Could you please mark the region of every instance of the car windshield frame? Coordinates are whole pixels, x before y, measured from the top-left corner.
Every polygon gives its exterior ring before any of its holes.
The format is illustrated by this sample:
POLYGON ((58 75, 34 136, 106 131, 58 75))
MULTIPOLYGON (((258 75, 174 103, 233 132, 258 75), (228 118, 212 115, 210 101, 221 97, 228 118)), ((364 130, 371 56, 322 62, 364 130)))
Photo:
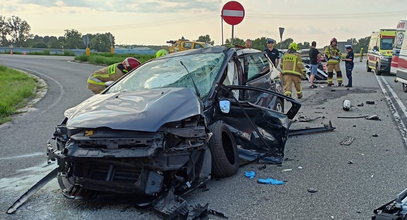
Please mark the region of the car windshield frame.
POLYGON ((152 60, 144 64, 110 87, 106 92, 107 93, 127 92, 131 91, 146 90, 160 88, 192 88, 194 91, 194 86, 191 77, 197 86, 201 98, 206 97, 210 92, 214 84, 218 77, 219 73, 226 58, 226 54, 223 52, 210 52, 208 53, 196 53, 179 56, 171 56, 160 59, 152 60), (180 62, 181 60, 185 67, 180 62), (190 74, 188 77, 188 70, 190 74))

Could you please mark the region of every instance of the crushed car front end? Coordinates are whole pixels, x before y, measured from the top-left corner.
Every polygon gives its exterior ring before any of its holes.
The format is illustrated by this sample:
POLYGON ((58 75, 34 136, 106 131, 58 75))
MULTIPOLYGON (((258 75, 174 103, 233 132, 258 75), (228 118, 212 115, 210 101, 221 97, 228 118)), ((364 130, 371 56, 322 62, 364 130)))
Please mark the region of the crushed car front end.
POLYGON ((172 187, 178 192, 183 192, 196 185, 204 182, 210 178, 210 153, 208 149, 208 133, 203 117, 199 114, 200 110, 199 103, 190 89, 165 89, 148 94, 114 95, 101 101, 97 96, 71 111, 66 119, 56 129, 54 136, 56 146, 49 145, 48 150, 49 158, 58 160, 59 170, 58 180, 65 196, 74 198, 80 195, 83 191, 96 191, 156 196, 172 187), (143 121, 142 117, 147 109, 150 114, 163 108, 169 99, 173 106, 167 105, 167 109, 179 107, 174 100, 180 97, 187 99, 193 99, 189 103, 190 108, 173 115, 162 118, 153 117, 143 121), (101 114, 108 112, 112 103, 121 98, 121 103, 115 106, 115 111, 122 112, 121 116, 110 116, 101 114), (139 105, 143 105, 143 112, 136 109, 125 109, 138 99, 139 105), (119 120, 127 121, 127 125, 123 123, 115 124, 119 120), (146 100, 146 104, 142 104, 142 99, 146 100), (92 124, 86 119, 91 118, 92 124))

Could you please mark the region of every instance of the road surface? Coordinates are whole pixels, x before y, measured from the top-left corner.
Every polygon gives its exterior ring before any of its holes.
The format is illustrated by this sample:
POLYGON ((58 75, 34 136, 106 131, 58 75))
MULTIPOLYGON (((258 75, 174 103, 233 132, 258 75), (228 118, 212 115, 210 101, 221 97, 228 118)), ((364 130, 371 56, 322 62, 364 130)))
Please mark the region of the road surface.
MULTIPOLYGON (((185 197, 191 203, 209 203, 210 207, 225 214, 231 219, 368 219, 372 214, 372 210, 394 198, 396 194, 407 187, 405 179, 407 172, 405 127, 407 123, 406 111, 407 93, 402 93, 402 86, 393 82, 394 76, 376 76, 372 73, 367 73, 362 63, 356 63, 354 74, 354 87, 348 90, 344 87, 329 88, 322 84, 316 89, 308 89, 305 81, 303 105, 298 115, 317 119, 310 122, 294 122, 293 128, 315 127, 330 122, 337 128, 334 132, 300 136, 289 138, 286 145, 285 160, 282 166, 267 165, 266 169, 259 170, 260 164, 250 165, 239 170, 238 174, 229 178, 211 181, 208 185, 208 191, 197 190, 185 197), (286 181, 285 186, 261 185, 252 180, 245 178, 243 174, 247 170, 257 171, 257 177, 270 177, 286 181), (377 114, 382 121, 374 121, 363 119, 341 119, 337 116, 360 116, 377 114), (353 103, 349 112, 342 111, 342 101, 348 99, 353 103), (339 143, 349 137, 354 137, 353 143, 348 146, 339 143), (307 191, 311 188, 317 189, 314 194, 307 191), (368 105, 365 101, 374 101, 374 105, 368 105)), ((55 179, 34 196, 13 215, 8 215, 4 213, 14 200, 56 165, 45 165, 45 150, 46 142, 52 135, 55 126, 62 121, 64 110, 77 104, 91 95, 86 88, 86 79, 88 74, 100 67, 91 65, 72 62, 71 58, 59 57, 0 55, 0 64, 26 71, 39 76, 47 82, 49 89, 45 97, 36 105, 34 110, 17 117, 10 123, 0 126, 0 146, 1 150, 0 167, 0 219, 160 219, 152 210, 137 208, 123 201, 73 201, 63 198, 55 179)))

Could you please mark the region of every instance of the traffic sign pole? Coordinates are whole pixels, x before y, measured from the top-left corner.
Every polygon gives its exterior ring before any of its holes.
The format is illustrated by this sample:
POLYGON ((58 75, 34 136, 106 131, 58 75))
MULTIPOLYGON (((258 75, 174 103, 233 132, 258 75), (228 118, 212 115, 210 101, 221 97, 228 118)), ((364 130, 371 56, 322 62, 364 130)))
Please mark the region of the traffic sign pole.
MULTIPOLYGON (((221 16, 224 21, 230 25, 232 25, 232 34, 231 43, 233 46, 234 36, 234 26, 238 24, 243 20, 245 15, 245 11, 243 7, 239 2, 233 1, 228 1, 223 7, 221 12, 221 16)), ((223 42, 223 21, 222 23, 222 44, 223 42)))

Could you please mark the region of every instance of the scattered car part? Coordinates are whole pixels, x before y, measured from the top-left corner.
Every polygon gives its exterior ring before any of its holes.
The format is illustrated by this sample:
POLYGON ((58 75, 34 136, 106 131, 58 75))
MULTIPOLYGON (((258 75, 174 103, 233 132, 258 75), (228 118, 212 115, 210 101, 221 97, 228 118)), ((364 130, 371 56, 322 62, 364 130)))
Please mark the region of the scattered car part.
POLYGON ((378 115, 374 114, 376 115, 372 115, 365 118, 368 120, 376 120, 380 121, 381 120, 378 115))
POLYGON ((337 118, 347 119, 351 119, 364 118, 369 117, 366 115, 362 116, 337 116, 337 118))
POLYGON ((366 104, 373 105, 375 104, 375 101, 366 101, 366 104))
POLYGON ((354 137, 349 136, 348 135, 345 139, 340 142, 340 145, 344 145, 349 146, 352 144, 355 139, 354 137))
POLYGON ((407 218, 407 189, 405 189, 397 195, 396 199, 393 200, 385 204, 378 208, 373 211, 375 215, 373 217, 372 215, 372 220, 403 220, 407 218))
POLYGON ((244 176, 250 179, 252 179, 256 176, 256 172, 254 171, 245 171, 244 175, 246 175, 244 176))
POLYGON ((257 181, 258 183, 263 184, 278 185, 283 185, 286 183, 283 181, 271 178, 261 179, 259 178, 257 181))
POLYGON ((310 193, 314 193, 318 192, 318 190, 314 188, 309 188, 307 191, 310 193))
POLYGON ((315 133, 328 132, 332 131, 336 129, 336 127, 333 127, 331 121, 329 121, 329 124, 322 127, 311 128, 299 129, 290 129, 289 132, 288 136, 295 136, 302 135, 311 134, 315 133))
POLYGON ((20 207, 34 194, 44 186, 50 181, 56 177, 58 172, 58 168, 53 169, 53 170, 40 180, 33 186, 21 196, 17 199, 17 201, 13 203, 13 205, 9 207, 6 213, 8 214, 12 214, 13 213, 20 207))
POLYGON ((349 100, 344 100, 343 103, 343 110, 348 111, 350 110, 351 106, 351 101, 349 100))

